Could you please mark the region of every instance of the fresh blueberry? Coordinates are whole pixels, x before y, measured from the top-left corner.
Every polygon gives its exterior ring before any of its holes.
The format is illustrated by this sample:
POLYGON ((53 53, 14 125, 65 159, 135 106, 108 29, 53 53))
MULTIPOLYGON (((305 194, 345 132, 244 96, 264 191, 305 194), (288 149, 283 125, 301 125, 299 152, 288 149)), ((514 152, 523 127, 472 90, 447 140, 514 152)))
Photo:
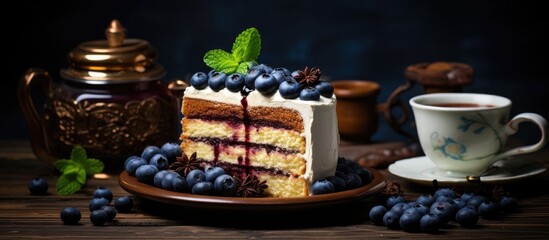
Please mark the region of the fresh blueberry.
POLYGON ((339 178, 345 179, 346 173, 340 170, 336 170, 335 175, 336 176, 341 177, 339 178))
POLYGON ((450 218, 451 216, 450 220, 455 220, 455 214, 460 208, 460 206, 452 199, 447 202, 451 205, 452 209, 452 212, 450 218))
POLYGON ((30 180, 28 184, 28 188, 31 194, 34 195, 42 195, 46 194, 49 187, 48 182, 43 178, 37 177, 39 178, 34 178, 30 180))
POLYGON ((343 163, 351 167, 352 170, 353 168, 353 171, 357 169, 362 169, 362 168, 358 162, 353 160, 343 158, 343 163))
POLYGON ((334 186, 331 182, 326 179, 319 179, 312 184, 312 194, 315 195, 325 194, 329 193, 333 193, 335 190, 334 186))
POLYGON ((343 163, 341 164, 337 164, 336 169, 337 170, 344 172, 346 174, 348 174, 354 172, 352 168, 348 165, 343 163))
POLYGON ((346 175, 344 179, 347 189, 354 189, 359 187, 362 186, 362 181, 359 175, 355 173, 352 172, 347 174, 346 175))
POLYGON ((325 178, 332 183, 334 187, 334 191, 337 192, 343 191, 347 189, 346 185, 345 180, 337 176, 329 176, 325 178))
POLYGON ((372 207, 369 212, 369 217, 374 224, 377 225, 383 225, 383 217, 387 211, 387 209, 382 205, 377 205, 373 207, 372 207))
POLYGON ((105 211, 106 212, 108 217, 108 221, 110 221, 114 219, 117 213, 114 207, 109 205, 105 205, 107 206, 102 206, 99 210, 105 211))
POLYGON ((450 220, 453 216, 451 215, 455 214, 455 212, 452 206, 447 202, 436 202, 431 205, 430 209, 430 213, 436 214, 441 220, 441 222, 442 226, 446 225, 450 220))
POLYGON ((301 99, 299 100, 312 101, 318 101, 320 98, 320 94, 317 89, 310 87, 306 87, 301 90, 299 98, 301 99))
POLYGON ((210 182, 202 181, 203 182, 198 182, 192 186, 191 191, 191 193, 195 194, 206 195, 213 195, 214 189, 214 184, 210 182))
POLYGON ((141 158, 145 159, 147 162, 148 163, 149 163, 151 158, 155 155, 160 153, 160 148, 156 147, 158 146, 152 146, 150 145, 145 147, 141 155, 141 158))
POLYGON ((407 211, 411 209, 407 209, 402 215, 399 220, 400 227, 407 231, 416 231, 420 229, 420 224, 421 216, 415 212, 413 211, 407 211))
POLYGON ((140 157, 136 157, 129 160, 127 164, 125 165, 125 169, 130 176, 135 176, 135 173, 138 168, 144 165, 147 165, 148 163, 146 160, 140 157))
POLYGON ((438 197, 442 196, 445 196, 451 199, 455 198, 455 191, 453 189, 447 188, 440 188, 436 190, 434 194, 434 197, 435 201, 438 197))
POLYGON ((146 164, 148 165, 143 165, 136 169, 135 175, 138 181, 149 184, 153 184, 153 181, 154 177, 159 170, 158 169, 158 168, 152 165, 150 165, 146 164))
POLYGON ((113 198, 113 194, 112 191, 105 187, 98 187, 94 192, 93 197, 96 198, 103 198, 107 199, 109 203, 111 202, 113 198))
POLYGON ((414 203, 409 203, 411 209, 413 209, 417 210, 419 215, 422 216, 428 213, 429 213, 430 210, 429 207, 428 207, 417 202, 412 202, 414 203))
POLYGON ((214 184, 214 188, 215 192, 219 195, 226 196, 232 196, 236 195, 237 185, 233 177, 227 174, 222 174, 215 179, 214 184))
POLYGON ((291 76, 291 72, 286 68, 282 67, 276 67, 278 68, 274 68, 271 72, 272 73, 279 72, 284 74, 288 76, 291 76))
POLYGON ((174 191, 179 192, 187 192, 189 189, 186 179, 178 174, 177 176, 172 179, 172 187, 174 191))
POLYGON ((271 66, 264 64, 260 64, 256 67, 261 68, 265 71, 264 72, 268 73, 270 73, 274 70, 273 69, 271 66))
POLYGON ((97 226, 101 226, 105 224, 108 220, 108 215, 105 211, 99 210, 93 210, 90 215, 90 219, 93 225, 97 226))
POLYGON ((212 75, 208 80, 208 85, 213 91, 217 92, 224 88, 227 77, 227 76, 225 73, 221 72, 216 72, 212 74, 212 75))
POLYGON ((128 196, 121 196, 123 197, 119 197, 115 200, 114 205, 115 209, 119 212, 128 212, 132 211, 134 204, 132 199, 128 196))
POLYGON ((299 70, 294 70, 296 71, 291 72, 290 76, 294 78, 298 76, 299 74, 299 70))
POLYGON ((180 175, 179 174, 175 172, 169 172, 165 174, 164 177, 161 182, 161 188, 167 190, 172 191, 173 189, 173 179, 180 175))
POLYGON ((404 197, 402 195, 398 194, 394 194, 390 196, 389 196, 386 201, 386 207, 388 208, 392 208, 395 204, 400 203, 405 203, 406 201, 404 197))
POLYGON ((213 69, 209 71, 208 74, 208 78, 211 78, 214 73, 216 73, 215 69, 213 69))
POLYGON ((437 214, 429 213, 424 215, 423 215, 420 220, 420 227, 422 231, 429 232, 437 232, 439 229, 441 225, 441 221, 437 214))
POLYGON ((411 207, 407 209, 401 214, 414 213, 416 214, 420 216, 418 217, 422 217, 424 215, 421 210, 418 210, 420 209, 413 207, 411 207))
POLYGON ((205 174, 208 170, 209 171, 215 167, 217 166, 213 165, 207 164, 205 165, 204 165, 202 169, 203 169, 203 170, 205 174))
POLYGON ((319 83, 315 85, 316 90, 317 89, 321 96, 328 98, 330 98, 333 96, 334 90, 333 85, 326 81, 320 81, 319 83))
POLYGON ((224 174, 225 174, 225 172, 223 168, 216 166, 215 167, 211 167, 206 169, 205 172, 205 180, 213 183, 216 179, 218 177, 224 174))
POLYGON ((484 196, 477 195, 472 197, 467 201, 467 206, 471 206, 474 209, 478 209, 478 207, 484 202, 489 200, 484 196))
POLYGON ((166 170, 160 170, 160 171, 156 173, 153 179, 153 183, 155 187, 162 188, 162 181, 164 178, 168 173, 168 171, 166 170))
POLYGON ((451 198, 447 196, 443 195, 439 195, 435 200, 435 202, 448 202, 453 201, 453 198, 451 198))
MULTIPOLYGON (((191 86, 192 86, 197 89, 204 89, 207 85, 208 87, 208 82, 209 76, 203 72, 196 72, 191 78, 191 82, 190 80, 191 86)), ((212 71, 214 71, 213 69, 212 71)))
POLYGON ((65 207, 60 213, 61 220, 62 220, 64 224, 71 225, 79 224, 78 223, 81 218, 81 213, 77 208, 71 207, 65 207))
POLYGON ((368 169, 364 168, 357 168, 355 169, 354 170, 355 175, 356 174, 360 177, 362 181, 362 185, 365 185, 371 182, 373 178, 372 174, 368 169))
POLYGON ((276 79, 278 85, 287 80, 287 77, 291 77, 290 76, 291 73, 286 68, 278 67, 279 68, 274 68, 270 74, 276 79))
POLYGON ((160 150, 160 154, 161 153, 168 159, 169 163, 175 162, 177 157, 181 156, 182 154, 182 150, 179 144, 171 142, 168 142, 161 146, 160 150))
POLYGON ((499 213, 499 205, 496 203, 492 201, 485 201, 479 205, 477 212, 478 214, 479 215, 486 219, 493 219, 498 217, 499 213))
POLYGON ((160 154, 155 154, 150 160, 150 165, 156 166, 155 167, 159 170, 164 170, 168 169, 169 163, 168 159, 163 154, 159 153, 160 154))
POLYGON ((109 205, 109 201, 107 199, 103 198, 93 198, 89 203, 89 208, 90 212, 95 211, 93 210, 98 210, 102 207, 104 206, 108 206, 109 205))
POLYGON ((192 188, 196 183, 205 181, 206 175, 205 177, 205 173, 202 170, 198 169, 194 169, 187 174, 186 179, 188 185, 192 190, 192 188))
POLYGON ((453 202, 457 205, 456 210, 458 210, 466 206, 467 204, 468 203, 464 200, 460 198, 456 198, 452 200, 454 201, 453 202))
POLYGON ((245 85, 248 89, 255 89, 255 80, 261 75, 265 73, 267 73, 264 68, 257 66, 250 68, 247 73, 244 77, 245 85))
POLYGON ((278 86, 279 85, 277 81, 271 74, 265 73, 257 77, 254 84, 255 89, 264 95, 269 95, 276 91, 278 86))
POLYGON ((400 224, 399 222, 401 215, 402 214, 398 214, 392 211, 388 211, 384 214, 383 219, 383 223, 387 228, 392 229, 398 229, 400 228, 400 224))
POLYGON ((456 220, 457 223, 464 227, 474 227, 477 223, 479 219, 479 217, 477 213, 474 209, 469 206, 466 206, 458 211, 455 216, 456 220))
POLYGON ((234 92, 240 92, 244 86, 244 75, 243 75, 239 73, 233 73, 228 76, 226 81, 225 82, 225 86, 229 91, 234 92))
POLYGON ((282 82, 279 86, 279 92, 282 97, 286 99, 294 99, 298 97, 301 91, 301 88, 299 83, 293 79, 289 79, 287 80, 282 82))
POLYGON ((135 159, 140 157, 136 155, 133 155, 129 157, 125 160, 124 165, 124 169, 128 168, 127 167, 127 164, 131 161, 129 160, 135 159))
POLYGON ((403 202, 399 202, 395 204, 390 208, 390 211, 392 211, 398 214, 398 215, 402 215, 403 212, 408 209, 411 208, 411 205, 407 203, 403 202))
POLYGON ((501 209, 505 212, 510 212, 514 211, 517 207, 518 206, 518 202, 516 198, 508 196, 503 196, 500 200, 500 205, 501 209))
POLYGON ((429 207, 435 202, 433 196, 432 196, 429 194, 422 194, 424 195, 420 195, 416 200, 416 202, 425 206, 429 207))
POLYGON ((465 192, 459 197, 466 202, 472 197, 477 195, 476 194, 472 192, 465 192))

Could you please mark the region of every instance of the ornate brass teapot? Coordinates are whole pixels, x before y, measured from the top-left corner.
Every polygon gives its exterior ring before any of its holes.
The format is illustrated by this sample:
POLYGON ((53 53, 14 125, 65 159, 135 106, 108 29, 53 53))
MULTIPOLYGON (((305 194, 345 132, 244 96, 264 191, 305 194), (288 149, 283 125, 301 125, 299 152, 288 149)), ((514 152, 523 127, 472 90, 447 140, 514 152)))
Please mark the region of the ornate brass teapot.
MULTIPOLYGON (((61 158, 68 158, 73 147, 79 145, 85 148, 90 156, 98 158, 107 165, 116 164, 120 166, 129 155, 140 154, 145 146, 177 141, 179 131, 179 100, 161 81, 165 74, 163 67, 157 63, 157 52, 147 41, 136 39, 126 39, 126 30, 117 20, 113 20, 106 31, 107 40, 100 40, 84 42, 68 53, 69 67, 60 71, 62 82, 55 84, 45 70, 33 68, 28 70, 20 80, 18 88, 18 98, 21 109, 26 119, 33 151, 37 157, 48 162, 61 158), (43 116, 35 107, 31 94, 32 87, 38 84, 42 86, 47 95, 43 116)), ((181 84, 170 84, 177 92, 186 86, 181 84)))

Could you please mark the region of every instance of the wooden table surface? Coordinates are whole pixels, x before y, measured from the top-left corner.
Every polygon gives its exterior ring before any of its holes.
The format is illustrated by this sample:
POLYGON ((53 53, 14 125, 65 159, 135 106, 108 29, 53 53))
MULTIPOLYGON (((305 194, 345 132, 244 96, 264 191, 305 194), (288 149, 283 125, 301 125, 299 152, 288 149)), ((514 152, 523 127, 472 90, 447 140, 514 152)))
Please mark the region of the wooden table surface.
MULTIPOLYGON (((93 226, 89 219, 88 205, 96 188, 103 186, 112 190, 115 197, 130 195, 118 185, 118 173, 111 173, 107 179, 90 179, 84 189, 74 195, 60 196, 55 194, 56 173, 48 164, 35 158, 27 141, 0 140, 0 239, 70 238, 155 239, 169 238, 244 239, 268 239, 281 238, 285 239, 306 238, 310 239, 391 238, 416 239, 457 239, 461 238, 474 239, 532 239, 549 237, 549 191, 547 187, 549 173, 545 172, 530 178, 503 186, 507 190, 519 199, 519 207, 517 211, 495 220, 480 219, 477 228, 464 228, 453 222, 435 234, 420 232, 412 233, 401 230, 390 230, 384 227, 373 225, 368 218, 368 211, 374 205, 380 203, 380 198, 372 197, 351 204, 301 211, 285 211, 264 213, 260 211, 247 211, 243 212, 202 209, 193 209, 156 202, 133 196, 135 207, 132 213, 118 213, 114 221, 108 223, 104 226, 93 226), (79 225, 71 226, 62 224, 59 216, 61 209, 69 205, 81 209, 82 217, 79 225), (33 177, 44 177, 50 183, 49 194, 45 196, 32 196, 26 186, 33 177)), ((421 194, 432 193, 432 188, 410 183, 391 174, 385 169, 380 169, 389 183, 395 181, 401 185, 407 200, 411 200, 421 194)), ((526 156, 541 161, 547 166, 549 162, 549 152, 546 148, 540 152, 526 156)))

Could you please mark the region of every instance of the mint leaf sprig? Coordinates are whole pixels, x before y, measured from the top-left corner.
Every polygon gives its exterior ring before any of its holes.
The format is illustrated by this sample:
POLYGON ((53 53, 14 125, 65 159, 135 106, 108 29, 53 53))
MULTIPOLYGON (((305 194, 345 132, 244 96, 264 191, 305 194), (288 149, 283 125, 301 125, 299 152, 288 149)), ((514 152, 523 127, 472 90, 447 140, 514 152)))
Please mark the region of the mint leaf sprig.
POLYGON ((211 50, 206 53, 203 59, 206 65, 219 72, 222 72, 228 75, 237 72, 242 74, 246 74, 249 68, 255 63, 257 63, 257 58, 259 57, 261 48, 261 37, 258 30, 252 27, 247 29, 238 35, 233 45, 231 53, 218 49, 211 50))
POLYGON ((52 165, 62 173, 56 183, 56 188, 57 194, 64 195, 69 195, 77 192, 85 185, 88 176, 102 172, 104 168, 104 164, 100 160, 92 158, 88 158, 85 149, 80 146, 75 146, 72 150, 70 159, 62 159, 56 160, 52 165))

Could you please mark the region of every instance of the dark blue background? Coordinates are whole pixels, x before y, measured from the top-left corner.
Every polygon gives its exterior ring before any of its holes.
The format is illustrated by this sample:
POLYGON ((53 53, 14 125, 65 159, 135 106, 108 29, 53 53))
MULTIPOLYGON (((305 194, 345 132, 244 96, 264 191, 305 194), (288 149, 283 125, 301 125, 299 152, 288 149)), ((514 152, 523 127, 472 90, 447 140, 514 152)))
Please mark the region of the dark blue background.
MULTIPOLYGON (((23 139, 29 136, 15 97, 16 84, 27 68, 42 67, 59 80, 59 70, 67 66, 66 54, 82 42, 104 38, 104 30, 112 19, 119 19, 128 30, 128 37, 148 40, 159 52, 159 62, 167 69, 166 82, 177 78, 183 79, 195 72, 208 70, 202 60, 205 51, 216 48, 230 50, 234 38, 247 27, 257 27, 262 35, 263 44, 259 61, 276 67, 283 66, 292 69, 316 66, 332 79, 362 79, 380 82, 382 90, 378 100, 383 102, 397 86, 404 83, 403 71, 408 64, 430 61, 454 61, 468 63, 475 68, 474 84, 466 87, 465 91, 499 94, 510 98, 514 101, 513 115, 519 112, 537 112, 549 118, 549 108, 542 102, 547 102, 549 86, 547 77, 548 29, 546 8, 531 1, 298 1, 291 0, 275 1, 160 1, 22 1, 14 3, 15 7, 4 7, 2 18, 4 47, 4 77, 1 98, 0 139, 23 139), (16 18, 7 16, 8 11, 16 18)), ((397 135, 383 123, 373 140, 399 140, 404 138, 397 135)), ((417 85, 413 90, 401 97, 405 100, 422 92, 417 85)), ((526 132, 537 133, 534 128, 525 125, 526 132)))

